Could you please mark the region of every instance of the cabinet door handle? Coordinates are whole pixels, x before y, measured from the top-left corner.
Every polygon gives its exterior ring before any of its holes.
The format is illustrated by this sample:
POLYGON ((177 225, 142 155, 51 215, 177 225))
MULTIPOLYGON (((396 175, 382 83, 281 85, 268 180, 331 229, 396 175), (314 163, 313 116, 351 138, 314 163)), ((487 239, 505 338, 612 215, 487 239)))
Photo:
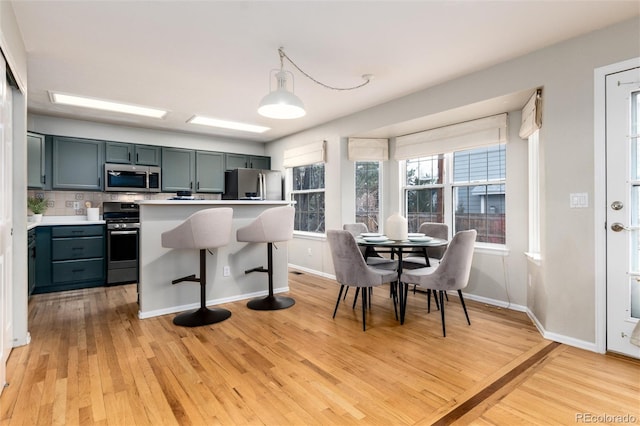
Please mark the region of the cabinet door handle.
POLYGON ((136 163, 139 162, 139 155, 140 154, 136 153, 136 163))
POLYGON ((131 154, 129 151, 128 156, 128 160, 130 163, 131 159, 131 154))
POLYGON ((46 184, 46 177, 47 176, 43 175, 41 177, 41 183, 46 184))
POLYGON ((198 180, 196 187, 196 190, 199 190, 200 186, 200 184, 198 180))
POLYGON ((85 270, 83 269, 73 269, 72 271, 73 273, 82 272, 85 270))

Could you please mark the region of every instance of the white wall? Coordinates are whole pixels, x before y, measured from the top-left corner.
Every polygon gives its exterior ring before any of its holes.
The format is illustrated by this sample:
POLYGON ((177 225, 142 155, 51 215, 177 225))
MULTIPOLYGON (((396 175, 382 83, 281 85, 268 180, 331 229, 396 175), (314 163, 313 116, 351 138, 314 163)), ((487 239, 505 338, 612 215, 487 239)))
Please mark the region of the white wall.
MULTIPOLYGON (((508 233, 509 255, 504 259, 479 254, 474 261, 474 269, 469 288, 473 293, 505 301, 507 292, 520 303, 525 303, 543 330, 587 347, 595 342, 594 205, 584 209, 570 209, 568 201, 571 192, 587 192, 593 200, 594 167, 593 148, 593 76, 594 68, 640 56, 640 20, 634 19, 532 53, 527 55, 395 100, 268 144, 267 153, 274 159, 281 158, 284 149, 320 139, 328 139, 326 229, 341 227, 345 203, 351 203, 350 192, 341 193, 336 179, 345 178, 352 166, 346 164, 347 160, 338 156, 340 139, 386 126, 536 87, 544 87, 544 106, 543 127, 540 134, 542 175, 543 181, 541 231, 542 261, 540 266, 528 265, 522 252, 526 249, 526 197, 519 203, 518 210, 509 214, 508 233), (496 271, 503 259, 509 288, 504 287, 505 278, 498 277, 496 271)), ((318 250, 324 242, 297 239, 290 244, 290 251, 299 255, 290 259, 291 263, 327 274, 332 273, 331 262, 303 256, 308 246, 318 250)), ((398 209, 398 185, 391 185, 385 197, 389 210, 398 209)), ((522 152, 523 161, 513 166, 526 170, 526 153, 522 152)), ((520 144, 515 150, 525 151, 527 147, 520 144)), ((274 169, 283 166, 274 160, 274 169)), ((526 184, 519 182, 523 189, 526 194, 526 184)), ((508 192, 512 189, 509 175, 508 192)))

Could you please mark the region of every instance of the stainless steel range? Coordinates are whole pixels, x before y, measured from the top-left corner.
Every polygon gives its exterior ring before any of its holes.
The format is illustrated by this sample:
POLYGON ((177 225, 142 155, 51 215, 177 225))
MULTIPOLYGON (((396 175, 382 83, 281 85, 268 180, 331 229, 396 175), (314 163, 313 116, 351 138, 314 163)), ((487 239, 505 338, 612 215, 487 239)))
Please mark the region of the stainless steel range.
POLYGON ((106 223, 107 231, 107 285, 130 283, 138 281, 138 267, 139 233, 140 226, 139 219, 139 206, 135 203, 103 202, 103 217, 106 223))

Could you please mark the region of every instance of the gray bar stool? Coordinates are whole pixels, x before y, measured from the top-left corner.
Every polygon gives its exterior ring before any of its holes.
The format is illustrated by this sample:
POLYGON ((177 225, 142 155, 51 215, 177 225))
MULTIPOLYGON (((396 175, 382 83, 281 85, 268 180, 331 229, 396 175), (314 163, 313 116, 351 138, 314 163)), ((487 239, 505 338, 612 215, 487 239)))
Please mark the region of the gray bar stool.
POLYGON ((289 206, 271 208, 264 211, 250 224, 237 230, 237 241, 242 242, 267 243, 268 265, 267 270, 262 266, 246 270, 245 274, 256 272, 268 272, 269 293, 267 297, 250 300, 247 305, 250 309, 259 310, 275 310, 287 308, 295 304, 295 300, 289 297, 279 296, 274 295, 273 290, 273 260, 272 255, 273 243, 291 240, 293 236, 294 220, 295 209, 289 206))
POLYGON ((176 227, 161 234, 161 243, 164 248, 185 249, 198 249, 200 253, 199 278, 194 274, 173 280, 172 285, 186 281, 191 281, 200 283, 201 290, 200 294, 201 304, 200 308, 196 310, 179 314, 174 318, 173 323, 180 326, 193 327, 211 324, 223 321, 231 316, 231 312, 225 309, 219 308, 210 309, 206 307, 206 250, 227 246, 231 239, 233 208, 214 208, 199 211, 191 215, 182 223, 176 227))

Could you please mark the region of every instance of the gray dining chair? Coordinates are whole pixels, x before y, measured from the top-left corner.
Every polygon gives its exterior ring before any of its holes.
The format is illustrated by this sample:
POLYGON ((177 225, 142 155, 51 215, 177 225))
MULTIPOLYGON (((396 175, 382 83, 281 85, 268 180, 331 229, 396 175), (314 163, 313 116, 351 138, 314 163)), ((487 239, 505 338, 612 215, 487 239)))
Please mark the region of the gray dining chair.
MULTIPOLYGON (((367 264, 372 267, 387 270, 394 271, 398 271, 398 261, 381 256, 373 247, 367 246, 358 246, 367 264)), ((349 231, 353 236, 355 238, 364 233, 369 232, 367 225, 363 223, 352 223, 348 224, 343 224, 343 230, 349 231)), ((353 302, 353 307, 355 307, 360 289, 357 287, 353 302)), ((346 287, 344 294, 344 299, 346 299, 349 287, 346 287)), ((372 288, 370 288, 369 296, 372 294, 372 288)), ((393 287, 390 295, 393 296, 393 287)), ((369 302, 372 300, 369 297, 369 302)))
MULTIPOLYGON (((363 246, 359 246, 359 249, 366 260, 367 265, 382 269, 393 270, 393 271, 397 270, 397 261, 383 257, 372 247, 363 246)), ((369 232, 367 225, 363 223, 351 223, 343 225, 343 230, 349 231, 353 236, 354 238, 364 233, 369 232)))
MULTIPOLYGON (((387 283, 397 286, 398 272, 374 268, 366 264, 358 246, 350 231, 340 230, 328 230, 327 235, 332 257, 337 282, 340 284, 340 289, 332 318, 335 318, 342 294, 345 286, 352 286, 362 288, 362 299, 363 331, 366 331, 366 309, 368 305, 367 301, 369 292, 364 290, 387 283)), ((394 296, 394 308, 397 318, 397 306, 396 299, 394 296)))
POLYGON ((440 263, 435 266, 403 271, 400 278, 401 283, 415 284, 422 289, 437 291, 441 314, 443 336, 446 338, 444 296, 445 291, 457 291, 469 326, 470 321, 462 293, 462 289, 466 287, 468 283, 477 233, 476 229, 457 232, 450 242, 440 263))
MULTIPOLYGON (((428 247, 424 249, 416 249, 408 256, 403 259, 403 268, 412 269, 428 266, 433 266, 439 263, 445 253, 446 245, 444 246, 432 247, 428 247), (427 260, 425 257, 425 251, 430 264, 427 266, 427 260)), ((448 239, 449 229, 448 225, 443 223, 425 222, 420 225, 418 232, 425 234, 427 236, 446 240, 448 239)))

